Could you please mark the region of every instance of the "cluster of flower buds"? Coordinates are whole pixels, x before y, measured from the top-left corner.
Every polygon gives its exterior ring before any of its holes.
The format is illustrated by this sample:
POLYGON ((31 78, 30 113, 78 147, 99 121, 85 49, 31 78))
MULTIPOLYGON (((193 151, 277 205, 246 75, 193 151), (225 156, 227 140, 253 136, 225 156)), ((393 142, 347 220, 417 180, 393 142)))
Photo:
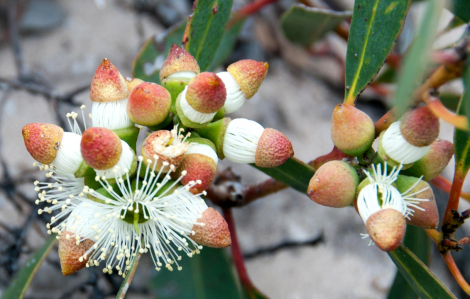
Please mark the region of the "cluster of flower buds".
POLYGON ((47 226, 49 234, 56 233, 59 240, 59 255, 64 276, 73 273, 84 267, 104 265, 103 272, 108 273, 116 272, 125 277, 137 254, 149 252, 158 271, 164 265, 168 270, 181 269, 178 263, 183 252, 191 257, 205 246, 220 248, 229 246, 231 241, 227 223, 216 210, 207 206, 202 196, 215 179, 218 161, 225 158, 240 163, 253 163, 260 167, 277 167, 294 155, 290 141, 280 132, 246 119, 231 119, 223 116, 240 108, 244 102, 255 94, 266 76, 268 65, 254 60, 242 60, 231 65, 222 73, 201 72, 196 60, 182 48, 173 44, 160 72, 161 85, 134 78, 124 78, 109 60, 104 59, 93 77, 90 90, 92 127, 87 129, 82 105, 82 116, 85 127, 83 133, 77 121, 78 114, 74 112, 67 114, 72 132, 67 132, 53 124, 31 123, 22 128, 25 146, 41 170, 45 170, 48 181, 35 183, 38 198, 35 203, 41 206, 38 212, 53 214, 47 226), (151 130, 138 152, 136 147, 139 131, 144 125, 151 130))
POLYGON ((378 138, 378 149, 375 155, 370 155, 376 134, 373 121, 363 112, 351 105, 339 104, 333 112, 332 123, 332 139, 336 147, 346 154, 357 157, 360 163, 347 164, 354 160, 331 161, 321 165, 312 178, 307 189, 308 196, 317 203, 325 206, 338 208, 354 205, 364 222, 370 239, 382 250, 389 251, 396 249, 402 241, 405 233, 406 223, 428 229, 438 227, 438 212, 432 189, 427 182, 439 175, 448 164, 454 153, 454 148, 451 142, 438 139, 439 131, 439 121, 427 106, 420 106, 409 111, 398 121, 391 124, 378 138), (364 162, 363 156, 367 151, 372 159, 373 163, 364 162))

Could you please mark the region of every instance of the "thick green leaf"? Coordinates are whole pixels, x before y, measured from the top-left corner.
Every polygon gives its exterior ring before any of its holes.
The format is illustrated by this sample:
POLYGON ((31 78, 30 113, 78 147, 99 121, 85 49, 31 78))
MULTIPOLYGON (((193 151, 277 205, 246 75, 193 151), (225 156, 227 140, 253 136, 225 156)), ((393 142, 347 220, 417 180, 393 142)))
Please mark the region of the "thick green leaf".
POLYGON ((430 51, 432 47, 432 43, 434 38, 438 23, 437 21, 441 13, 443 1, 437 0, 429 0, 427 3, 427 8, 425 12, 424 17, 417 35, 409 51, 404 60, 403 66, 398 80, 397 89, 394 98, 394 103, 396 104, 398 117, 402 115, 408 108, 409 104, 413 102, 413 94, 414 90, 421 82, 426 69, 430 51))
POLYGON ((141 79, 148 82, 160 83, 159 78, 159 70, 165 59, 172 44, 175 43, 180 44, 182 39, 186 24, 184 21, 172 27, 164 33, 154 36, 147 40, 142 47, 138 55, 134 58, 132 67, 133 73, 133 77, 141 79))
POLYGON ((330 31, 334 29, 343 21, 353 15, 349 12, 338 12, 326 9, 308 7, 302 4, 293 4, 289 10, 284 13, 281 19, 281 27, 286 37, 293 42, 307 47, 323 37, 330 31))
POLYGON ((346 86, 345 101, 351 103, 366 87, 374 78, 382 66, 385 60, 394 47, 394 44, 403 27, 404 23, 411 1, 405 0, 356 0, 355 2, 347 49, 345 82, 346 86))
POLYGON ((258 167, 251 163, 251 165, 270 176, 279 181, 293 188, 302 193, 306 194, 309 182, 315 172, 313 168, 307 164, 295 158, 290 158, 283 164, 277 167, 271 168, 262 168, 258 167))
POLYGON ((23 268, 19 270, 12 282, 3 294, 2 299, 16 299, 23 298, 29 286, 37 271, 48 254, 53 247, 57 243, 56 235, 52 235, 29 259, 26 264, 23 268))
POLYGON ((187 25, 184 43, 185 49, 195 57, 200 67, 201 71, 207 70, 211 64, 213 60, 218 47, 223 38, 226 24, 229 18, 233 0, 197 0, 193 13, 190 17, 189 21, 187 25))
POLYGON ((239 22, 235 23, 231 28, 227 29, 225 33, 221 43, 215 55, 211 65, 208 70, 212 71, 225 62, 228 58, 232 52, 235 46, 236 40, 242 29, 245 22, 240 20, 239 22))
POLYGON ((432 273, 423 262, 420 261, 412 251, 402 245, 401 245, 395 250, 388 253, 390 257, 406 280, 416 293, 421 299, 446 299, 450 298, 457 299, 432 273))
POLYGON ((470 22, 470 1, 468 0, 452 0, 452 12, 466 23, 470 22))
MULTIPOLYGON (((461 130, 455 129, 454 134, 454 139, 455 157, 458 168, 464 172, 470 167, 470 132, 461 130)), ((466 66, 464 70, 463 77, 465 88, 465 90, 460 102, 457 112, 460 115, 464 115, 468 117, 470 112, 470 90, 469 92, 470 84, 470 61, 468 61, 466 66)))
POLYGON ((184 255, 178 263, 183 268, 182 271, 175 271, 171 272, 165 271, 156 272, 155 278, 153 280, 152 287, 155 291, 157 299, 216 299, 220 298, 229 299, 240 299, 241 295, 232 268, 231 263, 227 256, 225 250, 209 248, 205 247, 200 254, 190 258, 184 255))
MULTIPOLYGON (((428 265, 430 258, 430 243, 429 238, 423 229, 415 226, 409 225, 407 229, 404 241, 404 245, 414 253, 424 264, 428 265)), ((388 296, 388 299, 417 299, 418 296, 413 289, 408 283, 401 273, 398 271, 395 278, 388 296)))

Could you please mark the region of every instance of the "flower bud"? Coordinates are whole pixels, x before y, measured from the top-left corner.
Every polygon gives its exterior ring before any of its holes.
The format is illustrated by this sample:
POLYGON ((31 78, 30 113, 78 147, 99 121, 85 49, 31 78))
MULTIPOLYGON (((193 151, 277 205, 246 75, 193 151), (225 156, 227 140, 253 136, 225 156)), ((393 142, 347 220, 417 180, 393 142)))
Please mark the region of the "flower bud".
POLYGON ((111 168, 117 164, 121 155, 122 151, 121 141, 117 135, 117 134, 110 130, 105 128, 96 127, 92 127, 83 132, 80 146, 82 156, 86 163, 91 167, 98 170, 103 170, 111 168))
POLYGON ((62 271, 62 273, 64 276, 75 273, 85 267, 88 261, 90 254, 85 259, 84 257, 89 249, 94 245, 94 242, 88 239, 81 241, 76 241, 74 232, 65 231, 60 234, 59 245, 58 253, 62 271))
POLYGON ((191 235, 191 239, 197 243, 201 245, 216 248, 222 248, 230 246, 231 242, 230 233, 227 223, 217 210, 209 207, 202 213, 202 217, 198 219, 196 224, 193 227, 194 235, 191 235))
POLYGON ((307 195, 314 201, 319 204, 330 207, 339 208, 345 207, 351 205, 355 198, 356 190, 359 183, 359 178, 355 169, 343 161, 330 161, 321 166, 315 173, 309 183, 307 195))
POLYGON ((338 104, 333 113, 331 134, 332 140, 336 147, 348 155, 358 156, 365 152, 373 143, 375 136, 375 129, 373 121, 368 115, 351 105, 345 104, 338 104))
POLYGON ((116 101, 121 100, 127 98, 128 94, 127 84, 125 80, 120 73, 110 61, 106 57, 97 69, 92 80, 90 90, 90 97, 93 102, 101 102, 116 101))
POLYGON ((410 176, 399 175, 397 180, 395 182, 398 190, 403 193, 409 194, 406 198, 410 211, 406 221, 409 224, 421 227, 427 229, 434 229, 438 227, 439 221, 439 217, 438 210, 432 189, 428 183, 418 178, 410 176), (419 203, 419 205, 415 204, 419 203))
POLYGON ((22 132, 26 148, 32 157, 39 162, 47 165, 52 163, 56 157, 63 135, 63 128, 53 124, 31 123, 23 127, 22 132))
POLYGON ((186 88, 179 95, 176 102, 176 110, 181 120, 185 126, 197 128, 205 125, 214 119, 215 114, 223 107, 226 97, 226 92, 225 87, 221 79, 213 73, 206 72, 198 75, 191 80, 186 88))
POLYGON ((130 119, 127 114, 127 98, 129 93, 126 81, 115 67, 108 59, 104 59, 100 66, 97 69, 91 83, 90 97, 93 102, 91 115, 92 117, 92 123, 94 127, 104 127, 113 130, 123 129, 133 127, 134 123, 130 119))
POLYGON ((138 78, 132 78, 126 77, 125 80, 127 87, 129 95, 130 94, 134 88, 142 83, 146 82, 138 78))
POLYGON ((452 157, 454 153, 454 145, 450 142, 442 139, 438 139, 432 143, 428 153, 421 159, 414 163, 412 167, 402 172, 403 174, 418 177, 423 176, 424 181, 430 181, 439 175, 445 168, 448 164, 452 157))
POLYGON ((403 138, 411 144, 418 147, 422 147, 431 145, 437 138, 439 134, 439 129, 440 127, 439 120, 432 112, 427 106, 422 106, 405 113, 403 116, 400 123, 400 130, 403 138))
POLYGON ((160 75, 160 81, 162 82, 166 79, 176 78, 183 73, 189 72, 194 73, 193 77, 200 72, 200 69, 195 58, 184 49, 180 47, 176 44, 173 44, 170 49, 167 58, 164 62, 160 70, 159 77, 160 75))
POLYGON ((163 122, 168 115, 171 105, 171 95, 166 89, 159 85, 154 83, 146 83, 144 82, 133 89, 129 96, 127 107, 127 114, 132 121, 138 124, 146 126, 154 126, 163 122))
POLYGON ((281 165, 288 159, 294 155, 292 145, 285 135, 278 131, 273 129, 264 129, 259 123, 246 119, 235 119, 228 124, 223 141, 223 154, 230 160, 237 163, 254 163, 259 167, 275 167, 281 165))
POLYGON ((223 153, 223 148, 224 140, 227 128, 231 120, 228 116, 222 119, 211 123, 203 127, 194 129, 197 133, 213 142, 216 148, 217 155, 220 159, 224 159, 225 157, 223 153))
POLYGON ((199 181, 200 183, 191 188, 190 191, 194 194, 199 194, 208 188, 212 183, 216 177, 218 158, 213 144, 210 140, 202 138, 190 138, 188 140, 190 145, 188 151, 184 154, 184 159, 173 176, 171 177, 180 177, 185 170, 186 173, 181 180, 181 184, 185 185, 192 181, 199 181))
POLYGON ((249 59, 245 59, 234 63, 228 66, 227 70, 233 77, 238 84, 245 95, 247 99, 251 99, 258 90, 263 81, 267 74, 269 65, 265 62, 260 62, 253 60, 249 59))
POLYGON ((395 250, 399 246, 403 239, 406 231, 406 222, 401 212, 394 209, 386 208, 388 209, 383 209, 376 212, 369 217, 366 223, 366 228, 371 238, 379 248, 386 252, 395 250))
POLYGON ((156 172, 163 168, 162 172, 168 172, 170 168, 164 166, 164 164, 172 165, 177 168, 178 168, 184 158, 184 155, 190 146, 182 134, 176 127, 172 131, 162 130, 154 132, 148 136, 144 141, 141 152, 143 157, 143 161, 149 168, 156 162, 157 162, 155 169, 156 172))

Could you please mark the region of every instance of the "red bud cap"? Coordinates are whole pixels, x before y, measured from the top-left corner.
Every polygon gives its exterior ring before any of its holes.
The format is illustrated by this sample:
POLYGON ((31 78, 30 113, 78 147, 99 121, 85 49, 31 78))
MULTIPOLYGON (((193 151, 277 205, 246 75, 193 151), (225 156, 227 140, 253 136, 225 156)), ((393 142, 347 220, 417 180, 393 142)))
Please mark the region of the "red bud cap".
POLYGON ((129 96, 127 107, 127 113, 130 119, 135 123, 146 126, 154 126, 163 122, 169 113, 171 105, 171 94, 163 87, 154 83, 142 83, 135 87, 129 96))
POLYGON ((63 135, 63 129, 57 125, 41 123, 32 123, 23 127, 22 132, 26 148, 32 157, 37 161, 43 164, 51 164, 55 159, 60 146, 63 135))
POLYGON ((315 173, 309 183, 307 195, 314 201, 319 204, 330 207, 339 208, 345 207, 351 205, 355 198, 356 191, 359 183, 359 178, 355 169, 343 161, 330 161, 321 166, 315 173))
POLYGON ((284 163, 288 159, 294 155, 294 151, 291 143, 287 137, 279 131, 270 128, 266 128, 263 132, 260 138, 256 149, 255 162, 256 166, 265 168, 269 168, 278 166, 284 163))
POLYGON ((345 104, 338 104, 333 113, 331 134, 332 140, 336 147, 346 154, 354 156, 358 156, 371 147, 375 137, 375 129, 373 121, 368 115, 351 105, 345 104))
POLYGON ((254 96, 258 90, 260 86, 264 80, 268 71, 269 64, 266 62, 259 62, 254 60, 248 59, 244 59, 246 60, 241 60, 230 65, 227 70, 233 77, 240 87, 243 92, 248 99, 254 96))
POLYGON ((125 80, 127 87, 129 95, 130 94, 134 88, 142 83, 146 82, 138 78, 132 78, 126 77, 125 80))
POLYGON ((440 125, 439 120, 432 112, 427 106, 422 106, 405 113, 403 116, 400 123, 400 128, 402 136, 411 144, 418 147, 422 147, 431 145, 437 138, 439 134, 440 125))
POLYGON ((180 47, 176 44, 173 44, 170 49, 167 58, 163 64, 160 70, 160 81, 162 81, 170 75, 174 73, 181 72, 193 72, 199 75, 200 70, 199 66, 195 58, 189 53, 184 49, 180 47))
POLYGON ((88 239, 81 242, 76 240, 74 233, 65 231, 60 234, 59 245, 58 254, 59 252, 59 258, 63 275, 65 276, 76 272, 80 270, 86 266, 88 259, 82 258, 85 254, 94 244, 94 242, 88 239))
POLYGON ((200 184, 197 184, 188 191, 194 194, 198 194, 202 192, 208 188, 213 182, 215 178, 217 171, 217 165, 212 158, 201 154, 192 153, 190 154, 186 154, 183 161, 180 165, 175 174, 177 178, 181 175, 184 170, 188 173, 181 179, 181 184, 185 185, 193 181, 200 181, 200 184))
POLYGON ((105 58, 95 72, 94 76, 91 83, 90 92, 90 97, 92 101, 97 102, 105 102, 121 100, 128 97, 128 91, 126 81, 120 73, 112 63, 106 58, 105 58))
POLYGON ((83 132, 81 143, 81 153, 84 160, 90 167, 99 170, 104 170, 109 169, 116 165, 121 157, 122 149, 121 141, 117 134, 108 129, 99 127, 92 127, 83 132))
POLYGON ((230 233, 227 223, 217 210, 210 207, 202 213, 202 217, 197 221, 198 223, 193 226, 194 235, 191 235, 191 239, 197 243, 201 245, 210 247, 215 248, 222 248, 230 246, 231 242, 230 233))
POLYGON ((223 107, 226 99, 226 90, 223 81, 214 73, 208 72, 204 72, 195 77, 189 82, 186 97, 188 104, 197 111, 203 113, 215 113, 223 107))
POLYGON ((384 209, 376 212, 369 217, 366 223, 366 228, 370 237, 380 249, 387 252, 395 250, 399 246, 403 239, 406 231, 406 222, 402 213, 394 209, 384 209))

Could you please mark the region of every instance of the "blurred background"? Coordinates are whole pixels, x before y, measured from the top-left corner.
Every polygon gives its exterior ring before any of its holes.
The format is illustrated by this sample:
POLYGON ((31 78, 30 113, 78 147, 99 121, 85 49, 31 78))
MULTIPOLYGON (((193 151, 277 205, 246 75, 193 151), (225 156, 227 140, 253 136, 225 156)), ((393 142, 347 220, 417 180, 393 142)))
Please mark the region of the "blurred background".
MULTIPOLYGON (((95 70, 106 56, 124 76, 132 77, 132 63, 145 41, 187 18, 191 12, 192 0, 17 0, 0 0, 0 296, 15 274, 47 237, 45 226, 50 216, 37 214, 33 181, 43 177, 32 165, 33 161, 24 146, 20 128, 30 122, 49 122, 65 126, 65 114, 85 104, 87 113, 91 108, 88 89, 95 70)), ((361 239, 360 234, 366 232, 362 221, 353 208, 333 209, 317 205, 305 195, 289 189, 233 210, 241 247, 252 282, 270 298, 386 298, 397 270, 388 255, 361 239)), ((297 46, 286 39, 279 25, 281 16, 296 0, 282 0, 266 6, 246 21, 224 66, 240 59, 247 58, 270 62, 269 72, 258 93, 231 117, 245 117, 281 131, 292 141, 297 158, 307 162, 332 150, 333 144, 330 138, 330 118, 335 105, 342 102, 344 94, 344 62, 346 54, 346 41, 333 31, 308 48, 297 46)), ((114 298, 121 282, 121 277, 103 274, 100 268, 89 268, 67 277, 61 275, 56 247, 48 256, 33 281, 25 298, 114 298)), ((197 298, 183 293, 170 281, 175 274, 167 271, 156 273, 148 255, 143 258, 127 298, 197 298)), ((357 105, 376 121, 387 111, 389 87, 366 89, 357 105)), ((433 245, 431 269, 459 298, 464 298, 433 245)), ((242 178, 242 182, 251 184, 267 179, 266 175, 246 165, 238 165, 224 160, 219 164, 220 170, 229 167, 242 178)), ((413 6, 395 52, 405 51, 412 37, 421 12, 420 4, 413 6)), ((351 0, 312 1, 313 5, 340 11, 350 10, 355 2, 351 0)), ((466 249, 454 255, 464 274, 470 277, 470 251, 466 249)), ((452 140, 452 128, 442 122, 440 138, 452 140)), ((434 190, 443 212, 447 194, 434 190)), ((234 12, 250 1, 234 0, 234 12)), ((447 12, 442 17, 443 26, 453 17, 447 12)), ((451 180, 453 164, 443 174, 451 180)), ((454 84, 448 88, 458 90, 462 87, 454 84)), ((216 267, 208 262, 203 268, 216 267)), ((462 231, 470 231, 467 223, 462 231)), ((462 209, 470 207, 462 202, 462 209)), ((470 190, 468 183, 463 190, 470 190)))

